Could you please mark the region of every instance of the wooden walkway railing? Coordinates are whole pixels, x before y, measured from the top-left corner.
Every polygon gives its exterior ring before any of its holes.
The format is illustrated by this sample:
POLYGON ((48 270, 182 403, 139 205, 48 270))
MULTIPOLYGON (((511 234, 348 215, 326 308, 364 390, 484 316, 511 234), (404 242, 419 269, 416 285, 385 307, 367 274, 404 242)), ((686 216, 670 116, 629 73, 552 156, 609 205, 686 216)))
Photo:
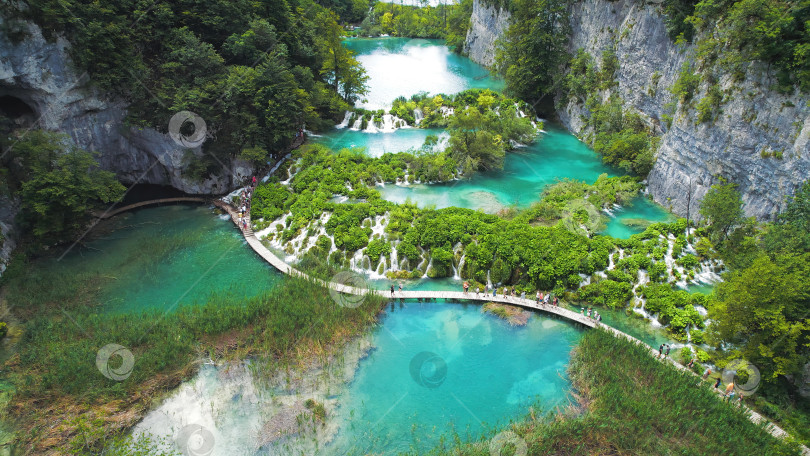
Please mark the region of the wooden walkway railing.
POLYGON ((94 216, 101 219, 106 219, 127 211, 142 207, 154 205, 176 203, 197 202, 204 203, 211 202, 211 198, 201 197, 175 197, 171 198, 166 198, 144 201, 113 209, 100 213, 93 213, 94 216))

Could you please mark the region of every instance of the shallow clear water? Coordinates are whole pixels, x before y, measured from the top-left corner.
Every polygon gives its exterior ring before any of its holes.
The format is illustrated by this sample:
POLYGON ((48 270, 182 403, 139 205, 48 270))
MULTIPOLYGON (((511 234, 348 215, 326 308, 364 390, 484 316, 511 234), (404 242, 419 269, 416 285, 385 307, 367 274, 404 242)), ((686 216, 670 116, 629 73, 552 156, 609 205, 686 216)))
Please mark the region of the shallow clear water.
POLYGON ((487 69, 467 58, 454 53, 440 40, 434 40, 388 37, 390 38, 352 38, 344 41, 345 46, 356 53, 356 58, 365 68, 369 77, 369 93, 364 97, 367 101, 357 105, 370 109, 382 109, 389 108, 393 100, 401 95, 407 97, 423 91, 432 94, 452 94, 471 88, 489 88, 500 91, 503 87, 502 80, 492 77, 487 69))
POLYGON ((367 155, 377 157, 389 152, 394 153, 420 149, 428 135, 448 135, 441 129, 402 128, 392 132, 369 133, 345 128, 310 138, 313 142, 325 145, 335 151, 345 148, 364 148, 367 155))
POLYGON ((664 210, 664 208, 645 197, 638 197, 628 204, 620 208, 613 211, 614 216, 611 219, 606 228, 602 233, 618 238, 627 239, 630 235, 643 232, 647 226, 647 222, 664 222, 676 219, 672 214, 664 210), (634 223, 639 220, 643 223, 634 223))
POLYGON ((567 403, 568 382, 565 373, 570 351, 583 332, 567 323, 534 314, 526 327, 513 328, 499 318, 481 313, 480 306, 451 303, 420 303, 409 301, 390 305, 380 324, 369 336, 374 349, 362 360, 350 384, 299 390, 300 397, 292 396, 289 388, 268 388, 251 369, 204 366, 197 377, 174 393, 136 427, 136 434, 147 432, 172 439, 185 424, 196 423, 206 427, 214 437, 213 455, 250 454, 295 454, 313 443, 310 438, 285 439, 270 444, 257 434, 283 410, 283 405, 313 397, 320 402, 337 401, 337 409, 329 408, 326 428, 337 427, 329 444, 321 445, 320 451, 304 450, 304 454, 346 455, 393 454, 410 449, 421 453, 435 445, 441 435, 452 431, 477 436, 499 424, 523 417, 535 402, 546 411, 567 403), (423 351, 435 355, 415 364, 411 361, 423 351))
POLYGON ((135 312, 148 309, 171 310, 182 304, 204 303, 211 294, 231 294, 238 297, 253 297, 271 289, 282 275, 262 260, 249 248, 232 222, 218 211, 201 205, 173 205, 140 209, 117 216, 94 229, 83 247, 76 246, 58 262, 56 258, 46 259, 37 267, 53 268, 68 273, 101 273, 109 278, 101 288, 100 299, 106 311, 121 312, 135 312))
POLYGON ((543 134, 532 144, 507 154, 503 170, 477 173, 470 179, 441 184, 400 186, 388 185, 379 189, 388 201, 403 202, 409 199, 423 207, 432 206, 439 208, 454 206, 474 209, 492 213, 508 206, 526 207, 540 199, 540 195, 545 187, 567 178, 594 182, 600 174, 606 173, 611 176, 620 174, 604 164, 595 153, 575 137, 559 128, 549 127, 547 133, 543 134))

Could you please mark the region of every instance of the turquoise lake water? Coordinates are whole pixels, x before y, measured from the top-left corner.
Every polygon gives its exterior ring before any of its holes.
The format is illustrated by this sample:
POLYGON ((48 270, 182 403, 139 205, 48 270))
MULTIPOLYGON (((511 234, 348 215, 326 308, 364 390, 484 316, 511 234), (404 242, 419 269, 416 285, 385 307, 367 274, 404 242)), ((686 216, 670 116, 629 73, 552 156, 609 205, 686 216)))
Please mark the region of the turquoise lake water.
POLYGON ((367 101, 357 105, 370 109, 380 109, 389 108, 394 99, 401 95, 407 97, 420 92, 453 94, 469 88, 489 88, 500 91, 503 87, 503 81, 491 76, 488 70, 467 58, 454 53, 440 40, 401 38, 352 38, 344 41, 345 46, 356 53, 356 58, 365 68, 369 77, 369 93, 364 97, 367 101))
POLYGON ((452 429, 462 435, 475 437, 525 415, 532 404, 539 403, 545 411, 567 403, 567 379, 565 371, 570 352, 583 332, 567 323, 535 314, 525 327, 512 327, 504 320, 481 312, 480 305, 433 303, 409 303, 404 305, 394 304, 383 322, 384 328, 374 332, 373 342, 376 348, 361 366, 348 392, 342 398, 337 420, 343 424, 336 440, 334 454, 390 454, 410 450, 421 454, 436 445, 440 436, 452 429), (419 353, 430 353, 418 359, 413 361, 419 353))
POLYGON ((133 312, 156 309, 167 311, 179 306, 205 302, 213 294, 229 294, 238 298, 249 298, 270 290, 281 277, 280 273, 257 256, 246 244, 240 233, 229 219, 217 210, 200 205, 175 205, 140 209, 123 214, 99 225, 89 233, 84 246, 77 246, 60 260, 54 258, 42 260, 37 267, 52 268, 62 273, 98 273, 106 278, 101 288, 100 297, 104 310, 115 312, 133 312))
POLYGON ((394 455, 402 451, 413 450, 420 454, 435 446, 442 435, 478 436, 526 415, 530 406, 539 404, 540 410, 550 411, 568 403, 566 368, 570 353, 583 331, 556 319, 533 315, 525 327, 511 327, 503 320, 481 312, 480 306, 451 303, 422 303, 410 302, 390 304, 379 326, 370 333, 371 350, 362 361, 349 384, 315 387, 267 386, 262 376, 249 369, 204 365, 199 375, 171 394, 135 428, 135 435, 147 433, 171 439, 185 424, 198 423, 210 432, 212 442, 211 455, 253 454, 394 455), (328 420, 332 429, 327 443, 314 441, 311 437, 291 436, 268 440, 260 431, 282 413, 283 405, 313 397, 320 402, 334 400, 339 405, 328 409, 328 420))

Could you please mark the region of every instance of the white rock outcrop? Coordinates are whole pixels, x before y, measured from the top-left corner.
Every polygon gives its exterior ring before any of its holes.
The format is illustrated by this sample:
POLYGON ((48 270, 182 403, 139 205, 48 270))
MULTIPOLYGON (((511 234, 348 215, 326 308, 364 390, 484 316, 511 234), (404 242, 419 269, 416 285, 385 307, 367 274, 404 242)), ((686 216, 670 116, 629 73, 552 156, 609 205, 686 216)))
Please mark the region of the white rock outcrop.
MULTIPOLYGON (((668 126, 663 117, 671 112, 669 105, 675 100, 669 90, 678 78, 684 61, 695 53, 693 45, 676 46, 667 34, 660 4, 633 0, 582 0, 571 5, 570 18, 572 31, 569 48, 572 53, 582 47, 599 62, 603 50, 614 47, 619 63, 615 76, 618 86, 597 94, 605 100, 613 91, 623 98, 626 107, 638 111, 660 138, 656 162, 647 180, 650 194, 659 203, 681 215, 686 213, 688 186, 692 185, 691 214, 697 214, 699 203, 711 185, 717 183, 720 177, 737 184, 742 194, 746 215, 768 220, 784 206, 786 197, 792 194, 803 181, 810 178, 810 110, 807 97, 800 93, 782 94, 773 89, 775 80, 762 65, 751 63, 744 81, 735 83, 729 75, 720 77, 719 86, 725 95, 719 114, 713 122, 698 123, 695 109, 673 113, 672 126, 668 126)), ((503 33, 509 14, 475 0, 466 48, 473 60, 486 65, 494 58, 493 44, 503 33)), ((585 120, 589 113, 584 105, 571 99, 566 105, 557 107, 557 117, 570 132, 581 136, 585 135, 585 120)), ((695 95, 697 101, 705 95, 707 86, 703 83, 695 95)))
MULTIPOLYGON (((51 42, 45 39, 39 27, 31 23, 25 23, 26 38, 21 41, 13 41, 4 33, 0 33, 0 96, 13 97, 25 103, 34 112, 32 120, 41 128, 66 133, 81 148, 99 153, 98 159, 102 168, 115 172, 118 178, 125 184, 142 183, 168 185, 191 194, 221 194, 229 190, 239 176, 230 176, 231 171, 198 182, 183 175, 185 150, 173 141, 168 134, 149 128, 140 128, 126 124, 127 106, 126 101, 102 93, 93 87, 86 75, 75 70, 69 54, 70 45, 62 36, 51 42)), ((247 162, 226 164, 236 175, 249 176, 253 170, 247 162)), ((204 144, 192 152, 203 155, 204 144)), ((4 19, 0 17, 0 30, 4 25, 4 19)))

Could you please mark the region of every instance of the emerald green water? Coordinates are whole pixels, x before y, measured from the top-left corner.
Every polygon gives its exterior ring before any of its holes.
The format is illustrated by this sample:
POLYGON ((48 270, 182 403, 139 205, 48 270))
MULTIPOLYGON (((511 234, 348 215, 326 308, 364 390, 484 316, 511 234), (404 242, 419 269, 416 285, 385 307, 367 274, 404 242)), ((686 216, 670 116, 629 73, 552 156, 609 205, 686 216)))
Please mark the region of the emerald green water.
POLYGON ((390 107, 393 100, 402 94, 407 97, 420 92, 453 94, 469 88, 489 88, 500 91, 503 87, 503 81, 492 77, 487 69, 464 57, 454 53, 439 40, 400 38, 353 38, 343 41, 346 47, 356 53, 356 58, 365 68, 369 77, 369 93, 364 97, 367 101, 359 105, 370 109, 382 109, 390 107))
POLYGON ((638 197, 628 204, 618 209, 613 210, 614 215, 608 224, 606 230, 602 233, 618 238, 626 239, 631 235, 643 232, 646 227, 649 223, 673 221, 676 218, 671 214, 665 211, 660 205, 656 204, 646 197, 638 197))
POLYGON ((204 303, 211 294, 231 294, 238 297, 252 297, 268 291, 282 276, 246 246, 241 234, 221 212, 200 205, 174 205, 141 209, 123 214, 99 225, 90 233, 83 246, 77 246, 61 259, 55 258, 44 259, 35 267, 52 269, 53 273, 82 274, 99 274, 105 279, 102 283, 99 297, 105 310, 113 312, 136 312, 149 309, 174 310, 178 305, 204 303))

